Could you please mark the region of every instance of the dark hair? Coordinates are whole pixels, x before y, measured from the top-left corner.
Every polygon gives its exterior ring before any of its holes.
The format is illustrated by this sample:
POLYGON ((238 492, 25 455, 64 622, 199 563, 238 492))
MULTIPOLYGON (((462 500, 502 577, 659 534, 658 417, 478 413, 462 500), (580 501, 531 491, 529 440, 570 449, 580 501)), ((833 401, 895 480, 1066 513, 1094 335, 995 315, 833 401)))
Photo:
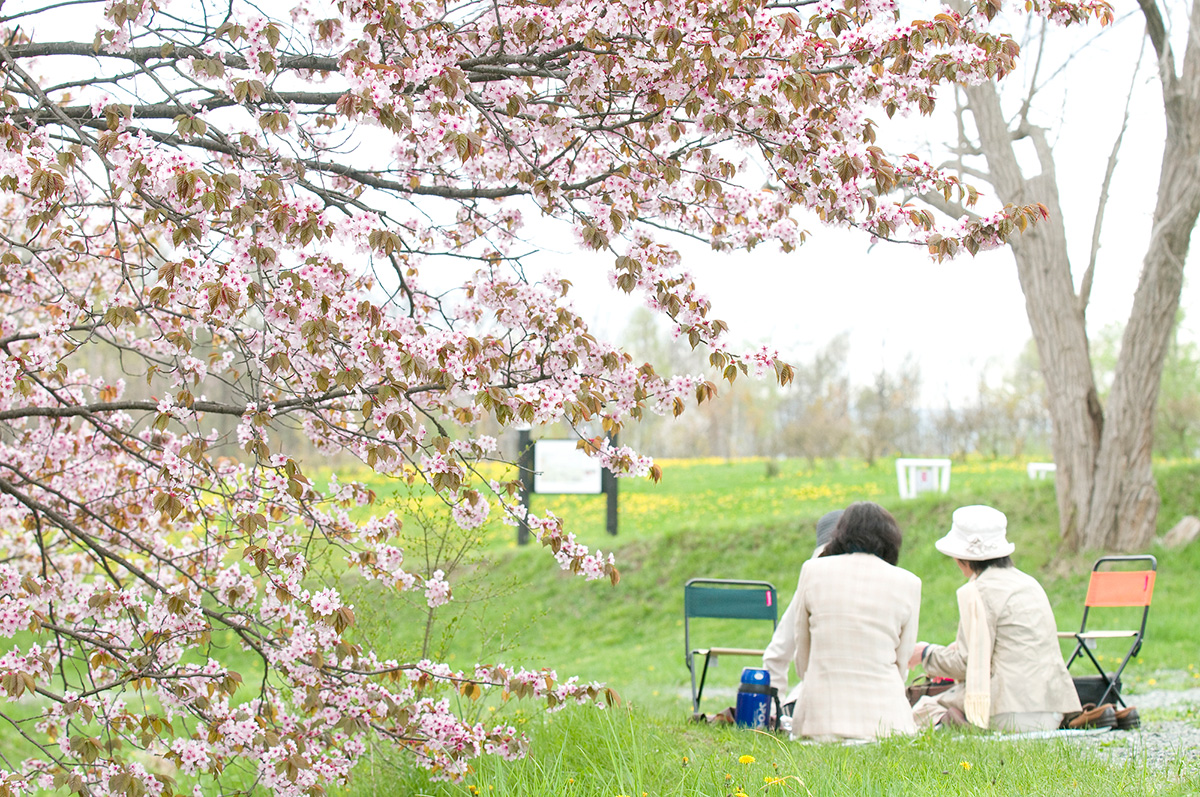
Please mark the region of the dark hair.
POLYGON ((832 539, 822 553, 821 557, 852 553, 866 553, 874 555, 894 566, 898 562, 902 536, 898 523, 888 511, 876 503, 863 501, 852 504, 844 511, 834 531, 832 539))
POLYGON ((966 561, 967 564, 973 572, 977 575, 992 567, 1005 568, 1009 568, 1014 566, 1011 556, 1002 557, 980 561, 966 561))

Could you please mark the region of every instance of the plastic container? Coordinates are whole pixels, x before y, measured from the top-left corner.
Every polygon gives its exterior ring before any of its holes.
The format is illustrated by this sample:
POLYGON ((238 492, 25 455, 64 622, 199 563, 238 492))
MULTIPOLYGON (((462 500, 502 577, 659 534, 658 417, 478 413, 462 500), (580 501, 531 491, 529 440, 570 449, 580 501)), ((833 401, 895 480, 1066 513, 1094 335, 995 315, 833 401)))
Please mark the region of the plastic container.
POLYGON ((770 677, 768 671, 762 668, 747 667, 742 670, 741 681, 738 689, 735 710, 735 721, 738 726, 765 730, 768 726, 771 696, 770 677))

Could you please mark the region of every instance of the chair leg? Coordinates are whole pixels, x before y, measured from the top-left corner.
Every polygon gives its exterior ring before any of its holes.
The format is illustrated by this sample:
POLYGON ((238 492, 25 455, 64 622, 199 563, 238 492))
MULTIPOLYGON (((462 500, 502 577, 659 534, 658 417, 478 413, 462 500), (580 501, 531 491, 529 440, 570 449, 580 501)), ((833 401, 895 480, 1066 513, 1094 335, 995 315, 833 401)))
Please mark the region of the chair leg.
POLYGON ((689 654, 687 658, 687 663, 691 678, 691 692, 693 707, 693 713, 698 712, 699 700, 697 694, 697 690, 694 655, 689 654))
POLYGON ((1077 637, 1077 646, 1068 659, 1066 663, 1067 670, 1069 669, 1072 663, 1075 661, 1084 645, 1083 641, 1077 637))
POLYGON ((1116 670, 1113 676, 1111 688, 1117 696, 1117 699, 1124 707, 1125 703, 1116 690, 1116 684, 1128 663, 1137 653, 1140 650, 1142 638, 1138 637, 1116 670))
POLYGON ((1123 707, 1125 706, 1123 699, 1116 687, 1116 683, 1128 660, 1128 656, 1121 664, 1116 673, 1110 678, 1092 652, 1080 639, 1080 645, 1083 651, 1095 667, 1106 687, 1104 692, 1098 701, 1097 706, 1107 702, 1110 695, 1123 707))
POLYGON ((694 705, 693 712, 698 711, 709 665, 711 654, 705 654, 704 663, 699 683, 698 689, 694 691, 694 705))

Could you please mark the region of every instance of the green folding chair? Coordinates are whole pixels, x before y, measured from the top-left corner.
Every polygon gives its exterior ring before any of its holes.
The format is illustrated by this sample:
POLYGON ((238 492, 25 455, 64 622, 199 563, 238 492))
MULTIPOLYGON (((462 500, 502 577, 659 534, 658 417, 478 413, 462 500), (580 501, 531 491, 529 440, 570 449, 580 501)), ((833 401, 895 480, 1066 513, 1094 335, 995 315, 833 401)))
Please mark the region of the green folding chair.
POLYGON ((739 619, 746 620, 771 620, 773 631, 778 621, 776 588, 770 582, 745 580, 694 578, 686 582, 684 599, 685 659, 691 675, 693 712, 698 711, 708 670, 711 664, 715 664, 719 656, 746 656, 761 657, 764 651, 760 649, 729 647, 692 648, 691 635, 691 622, 693 618, 739 619), (697 682, 697 664, 702 656, 703 665, 697 682))

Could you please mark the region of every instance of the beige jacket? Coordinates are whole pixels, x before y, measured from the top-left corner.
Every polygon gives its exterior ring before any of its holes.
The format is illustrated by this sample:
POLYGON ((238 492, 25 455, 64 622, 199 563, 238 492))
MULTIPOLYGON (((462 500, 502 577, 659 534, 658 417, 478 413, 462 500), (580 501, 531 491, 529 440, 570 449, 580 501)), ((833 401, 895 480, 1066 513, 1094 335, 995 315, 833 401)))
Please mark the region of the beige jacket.
MULTIPOLYGON (((1041 712, 1065 713, 1079 710, 1080 706, 1074 684, 1064 664, 1057 637, 1057 625, 1046 594, 1036 579, 1014 568, 992 567, 975 577, 974 582, 982 597, 986 615, 987 649, 991 649, 990 708, 992 715, 1012 713, 1041 712)), ((960 620, 956 641, 948 646, 930 645, 925 657, 924 668, 928 674, 962 681, 966 677, 967 645, 965 630, 960 620)), ((963 689, 956 688, 943 693, 938 702, 963 710, 963 689)))
MULTIPOLYGON (((763 652, 763 667, 768 670, 771 686, 777 689, 780 702, 785 705, 798 699, 802 683, 800 681, 789 690, 789 673, 795 658, 795 620, 801 595, 797 588, 790 603, 780 619, 770 642, 763 652)), ((815 549, 812 558, 817 558, 825 546, 821 545, 815 549)))
POLYGON ((912 734, 916 729, 905 693, 907 663, 917 639, 921 583, 917 576, 869 554, 858 553, 812 559, 802 566, 795 600, 795 667, 804 685, 794 714, 793 735, 806 737, 872 739, 895 733, 912 734))

